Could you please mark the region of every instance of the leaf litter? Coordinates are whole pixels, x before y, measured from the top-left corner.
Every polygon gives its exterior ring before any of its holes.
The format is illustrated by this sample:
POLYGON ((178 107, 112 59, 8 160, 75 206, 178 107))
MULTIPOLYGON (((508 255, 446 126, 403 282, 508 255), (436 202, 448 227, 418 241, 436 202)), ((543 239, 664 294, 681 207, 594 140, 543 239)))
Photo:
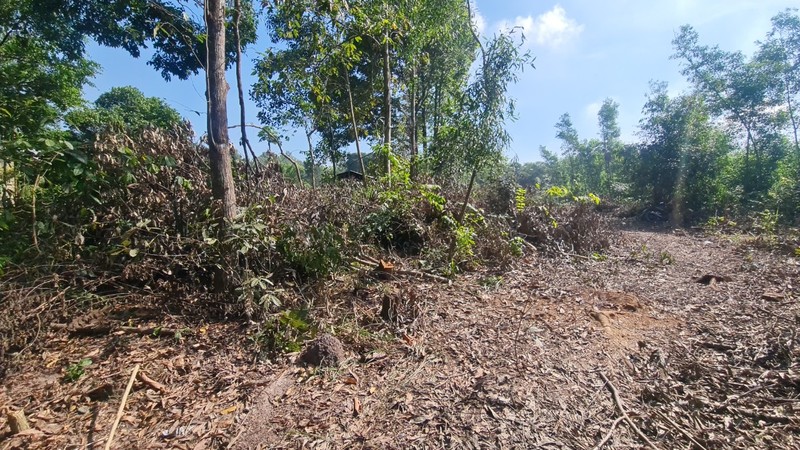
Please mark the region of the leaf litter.
POLYGON ((342 341, 347 352, 339 368, 302 367, 296 353, 269 361, 254 357, 247 324, 213 321, 190 315, 148 314, 162 309, 156 300, 142 294, 71 327, 40 324, 37 352, 19 352, 5 376, 0 393, 0 449, 33 448, 103 448, 132 367, 141 365, 116 435, 114 448, 598 448, 799 448, 800 378, 796 332, 800 319, 797 303, 800 267, 795 259, 737 245, 725 237, 695 236, 666 229, 628 230, 602 258, 523 258, 495 283, 482 282, 499 274, 487 271, 470 272, 449 284, 395 274, 358 290, 346 281, 327 281, 318 294, 325 296, 322 324, 342 341), (9 436, 5 414, 23 408, 35 432, 9 436), (74 382, 64 379, 69 366, 91 359, 74 382), (391 322, 380 319, 387 297, 393 310, 391 322), (695 282, 712 273, 709 284, 695 282))

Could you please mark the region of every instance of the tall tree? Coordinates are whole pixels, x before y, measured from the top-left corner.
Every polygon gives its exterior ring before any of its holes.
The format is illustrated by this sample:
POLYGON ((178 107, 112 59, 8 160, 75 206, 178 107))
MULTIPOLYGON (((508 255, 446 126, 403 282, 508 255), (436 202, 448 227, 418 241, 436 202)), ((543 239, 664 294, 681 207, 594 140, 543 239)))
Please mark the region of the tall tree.
POLYGON ((604 175, 604 185, 606 193, 610 192, 611 183, 614 181, 613 163, 619 152, 620 143, 619 140, 621 133, 618 123, 619 104, 610 98, 606 98, 603 102, 598 112, 598 118, 599 132, 602 145, 605 172, 604 175))
MULTIPOLYGON (((508 97, 509 85, 516 82, 521 71, 528 65, 532 66, 533 60, 529 53, 522 53, 519 47, 508 34, 497 35, 484 46, 476 31, 472 29, 474 39, 480 51, 480 65, 461 99, 461 104, 450 132, 453 136, 454 147, 452 151, 460 155, 471 170, 471 175, 465 198, 458 215, 457 222, 460 226, 463 222, 477 174, 488 165, 499 160, 512 139, 505 128, 506 120, 515 119, 513 99, 508 97)), ((449 258, 452 262, 455 250, 455 237, 450 246, 449 258)), ((470 19, 472 15, 470 0, 465 0, 470 19)))
POLYGON ((181 125, 183 120, 180 114, 161 99, 147 96, 134 86, 116 87, 98 97, 92 108, 79 108, 69 111, 64 120, 74 134, 75 139, 83 141, 92 141, 98 133, 110 129, 125 132, 136 132, 151 127, 172 130, 181 125))
POLYGON ((420 143, 424 154, 438 134, 439 125, 443 123, 443 117, 447 110, 446 105, 453 102, 463 90, 468 76, 468 70, 475 57, 476 43, 472 36, 468 14, 462 6, 462 0, 418 0, 401 2, 404 20, 400 22, 403 27, 397 46, 396 66, 399 66, 397 81, 406 99, 400 106, 407 128, 408 154, 411 159, 411 171, 414 176, 419 170, 420 143), (434 130, 433 136, 429 136, 429 128, 434 130))
POLYGON ((206 67, 207 93, 208 103, 208 141, 211 166, 212 189, 214 198, 219 204, 221 219, 232 220, 236 214, 236 195, 234 185, 231 160, 231 146, 228 134, 227 99, 228 86, 225 76, 226 63, 225 8, 225 0, 207 0, 204 11, 206 26, 208 33, 208 57, 206 67))
POLYGON ((353 133, 348 137, 357 142, 357 149, 360 153, 358 116, 370 116, 356 102, 364 97, 362 77, 352 71, 361 57, 362 38, 354 25, 356 14, 362 14, 359 4, 348 5, 344 2, 321 3, 310 1, 275 3, 267 8, 267 23, 272 41, 284 44, 282 48, 266 51, 256 64, 257 81, 254 85, 251 94, 260 108, 259 117, 263 124, 283 128, 300 128, 306 131, 308 146, 308 158, 316 165, 327 157, 336 166, 342 158, 341 149, 348 142, 347 129, 353 133), (321 136, 317 146, 313 146, 312 139, 315 134, 321 136))
POLYGON ((642 191, 649 193, 651 204, 667 206, 673 221, 681 225, 703 216, 721 195, 717 181, 722 169, 722 158, 731 150, 726 133, 716 128, 701 96, 691 95, 674 98, 668 96, 666 83, 653 83, 642 113, 643 117, 640 123, 640 135, 643 140, 641 152, 641 165, 637 181, 642 191))
POLYGON ((21 0, 17 2, 1 2, 0 7, 0 119, 0 147, 7 141, 23 136, 33 136, 54 126, 69 109, 82 103, 81 88, 99 67, 84 57, 82 50, 82 42, 72 38, 74 32, 68 25, 46 19, 33 0, 21 0))
POLYGON ((745 157, 745 194, 753 194, 764 190, 769 183, 768 171, 772 162, 766 157, 772 147, 770 140, 776 136, 775 131, 776 125, 774 111, 775 104, 769 101, 768 93, 769 83, 769 75, 764 66, 756 61, 748 61, 741 52, 726 52, 715 46, 711 47, 699 44, 699 36, 691 26, 684 25, 673 42, 675 53, 672 57, 681 61, 683 65, 682 72, 689 80, 703 97, 711 112, 725 118, 744 137, 745 157))
POLYGON ((556 130, 556 137, 562 141, 561 150, 563 157, 567 160, 569 169, 569 184, 574 185, 577 181, 577 167, 580 144, 580 140, 577 132, 568 113, 564 113, 560 117, 555 126, 556 130))
MULTIPOLYGON (((164 0, 121 0, 110 2, 73 0, 26 0, 18 2, 4 2, 0 8, 4 30, 1 46, 29 35, 39 36, 41 41, 51 48, 52 54, 64 61, 75 63, 83 60, 86 38, 91 37, 102 45, 123 48, 135 57, 140 56, 142 48, 152 45, 155 50, 149 64, 160 70, 166 80, 174 76, 185 78, 206 69, 209 120, 209 137, 214 193, 222 203, 222 217, 230 218, 235 212, 235 194, 233 190, 225 102, 227 91, 224 75, 229 55, 235 54, 236 49, 226 41, 226 21, 230 19, 226 12, 224 1, 209 0, 204 8, 204 24, 193 21, 188 9, 164 0)), ((252 14, 247 21, 246 33, 241 40, 244 45, 256 39, 252 14)))
POLYGON ((391 153, 392 149, 391 145, 392 131, 392 100, 391 96, 392 78, 390 59, 391 55, 390 49, 392 41, 391 31, 392 25, 388 3, 384 0, 385 11, 383 44, 383 141, 385 156, 385 171, 388 178, 391 179, 391 153))
POLYGON ((761 43, 755 60, 766 66, 770 76, 769 91, 776 103, 785 105, 785 111, 793 140, 796 157, 800 160, 800 117, 797 110, 800 99, 800 17, 797 13, 798 9, 788 9, 772 17, 772 28, 765 41, 761 43))

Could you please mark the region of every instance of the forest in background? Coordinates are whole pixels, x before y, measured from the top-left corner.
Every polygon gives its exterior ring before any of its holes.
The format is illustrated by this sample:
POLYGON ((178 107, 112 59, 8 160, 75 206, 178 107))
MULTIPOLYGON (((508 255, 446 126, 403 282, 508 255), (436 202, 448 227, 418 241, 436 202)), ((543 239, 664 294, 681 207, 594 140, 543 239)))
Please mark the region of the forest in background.
POLYGON ((777 223, 796 225, 800 191, 800 145, 798 141, 800 86, 800 20, 796 9, 779 12, 772 19, 772 30, 757 43, 757 50, 752 56, 736 51, 726 51, 705 42, 689 24, 681 27, 673 41, 674 58, 692 88, 680 94, 670 94, 666 82, 652 82, 637 130, 638 142, 622 142, 617 120, 619 105, 609 98, 604 101, 598 113, 599 136, 582 140, 573 126, 568 113, 563 115, 555 126, 557 138, 562 142, 560 153, 541 147, 542 162, 512 165, 518 181, 523 184, 566 185, 579 192, 591 191, 613 201, 636 202, 645 207, 657 209, 663 218, 679 225, 695 225, 710 219, 725 221, 748 217, 773 229, 777 223))

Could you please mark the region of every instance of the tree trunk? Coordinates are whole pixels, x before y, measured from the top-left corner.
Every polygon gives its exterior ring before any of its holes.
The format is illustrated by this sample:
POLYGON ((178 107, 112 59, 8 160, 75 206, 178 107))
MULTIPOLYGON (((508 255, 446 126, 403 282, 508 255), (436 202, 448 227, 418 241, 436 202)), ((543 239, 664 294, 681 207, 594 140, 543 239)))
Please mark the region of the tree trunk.
POLYGON ((215 200, 220 203, 220 218, 226 221, 233 219, 236 214, 236 197, 233 178, 227 117, 227 95, 229 87, 225 77, 225 0, 208 0, 205 9, 205 17, 208 34, 208 59, 206 67, 207 77, 208 117, 208 135, 211 170, 212 191, 215 200))
POLYGON ((316 181, 315 172, 316 166, 314 156, 313 147, 311 139, 311 135, 313 134, 313 130, 310 131, 306 128, 306 133, 308 145, 308 151, 309 159, 311 166, 311 181, 312 189, 316 187, 316 181))
POLYGON ((410 119, 409 130, 410 154, 411 158, 410 167, 410 178, 415 181, 417 177, 418 154, 417 133, 417 124, 416 111, 417 107, 416 98, 416 65, 412 62, 411 74, 410 97, 410 119))
POLYGON ((433 113, 433 143, 437 142, 438 138, 439 129, 440 113, 440 100, 441 94, 440 92, 441 84, 437 84, 435 88, 434 96, 433 113))
POLYGON ((249 175, 250 166, 248 152, 253 157, 253 167, 256 175, 260 174, 259 164, 258 160, 253 150, 246 133, 246 113, 244 99, 244 91, 242 79, 242 55, 240 29, 241 11, 241 0, 235 0, 235 23, 236 55, 236 74, 238 97, 240 112, 241 146, 245 157, 246 167, 245 177, 249 175))
POLYGON ((792 127, 796 155, 800 161, 800 142, 798 139, 798 126, 797 120, 795 116, 794 105, 792 104, 791 91, 790 84, 785 75, 784 80, 787 99, 786 99, 788 111, 792 127))
POLYGON ((331 161, 332 165, 333 179, 332 181, 335 183, 337 179, 336 174, 337 176, 337 152, 334 148, 334 137, 331 123, 329 122, 328 126, 329 130, 329 148, 331 161))
POLYGON ((390 157, 391 149, 391 75, 390 68, 389 35, 388 27, 385 33, 383 70, 384 84, 384 103, 383 107, 384 121, 384 137, 385 165, 386 176, 391 180, 391 161, 390 157))
POLYGON ((427 155, 428 149, 428 124, 427 109, 424 105, 420 110, 421 122, 422 148, 423 156, 427 155))
POLYGON ((365 170, 365 166, 360 147, 357 123, 355 115, 354 107, 349 75, 346 71, 345 73, 346 85, 348 96, 351 115, 351 119, 353 128, 355 143, 361 171, 363 176, 363 181, 365 185, 368 183, 367 178, 367 174, 365 170))
MULTIPOLYGON (((461 227, 463 223, 468 205, 474 186, 479 168, 476 165, 473 169, 468 187, 467 193, 456 220, 457 226, 461 227)), ((448 254, 448 260, 453 264, 457 245, 457 234, 455 234, 452 239, 448 254)))

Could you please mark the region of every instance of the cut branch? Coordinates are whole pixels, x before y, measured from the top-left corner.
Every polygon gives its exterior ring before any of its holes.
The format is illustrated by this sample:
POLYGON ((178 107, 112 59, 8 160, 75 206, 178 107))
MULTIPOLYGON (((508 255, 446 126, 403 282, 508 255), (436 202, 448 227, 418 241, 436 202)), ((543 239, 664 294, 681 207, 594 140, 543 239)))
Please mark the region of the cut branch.
POLYGON ((613 400, 620 415, 631 427, 634 431, 647 445, 649 447, 653 449, 658 449, 650 440, 638 427, 631 419, 623 405, 616 388, 606 376, 601 372, 597 372, 611 393, 613 400))
POLYGON ((135 365, 122 398, 117 414, 114 421, 108 438, 105 445, 104 450, 109 450, 112 445, 114 436, 124 412, 127 400, 140 367, 140 364, 135 365))

